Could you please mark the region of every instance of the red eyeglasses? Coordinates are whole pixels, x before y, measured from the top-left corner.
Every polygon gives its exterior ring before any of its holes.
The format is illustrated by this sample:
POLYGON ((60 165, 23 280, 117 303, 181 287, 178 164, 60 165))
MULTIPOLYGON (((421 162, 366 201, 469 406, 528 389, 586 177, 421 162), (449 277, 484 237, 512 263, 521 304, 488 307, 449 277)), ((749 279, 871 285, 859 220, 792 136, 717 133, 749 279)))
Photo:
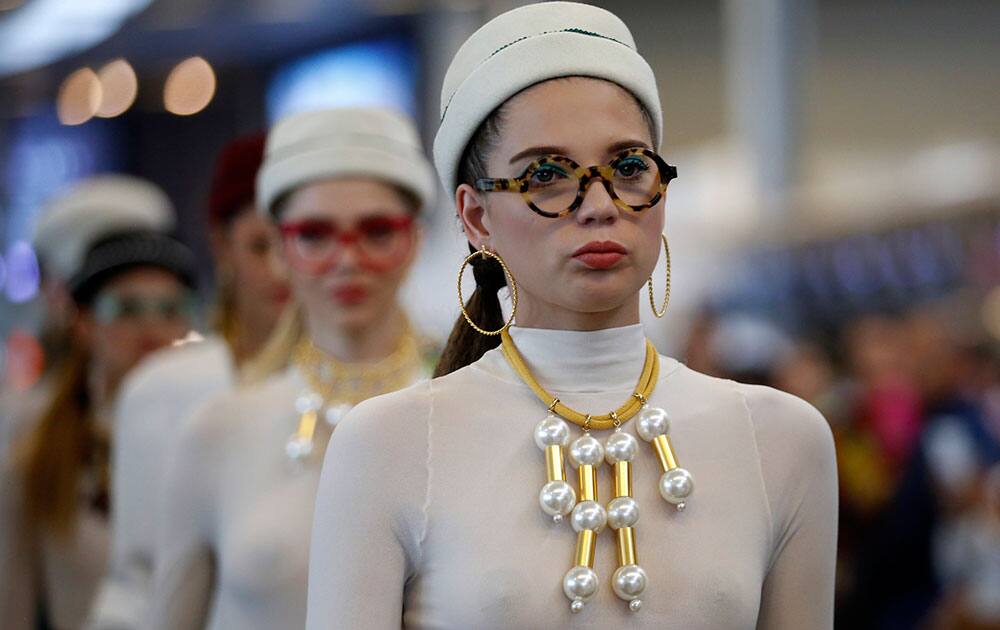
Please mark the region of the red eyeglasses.
POLYGON ((283 237, 289 262, 297 268, 311 274, 322 274, 337 266, 348 247, 353 247, 360 267, 373 272, 387 272, 398 268, 410 254, 414 243, 414 221, 412 217, 371 216, 360 220, 350 229, 343 229, 333 222, 319 219, 308 219, 300 221, 282 223, 279 228, 283 237))

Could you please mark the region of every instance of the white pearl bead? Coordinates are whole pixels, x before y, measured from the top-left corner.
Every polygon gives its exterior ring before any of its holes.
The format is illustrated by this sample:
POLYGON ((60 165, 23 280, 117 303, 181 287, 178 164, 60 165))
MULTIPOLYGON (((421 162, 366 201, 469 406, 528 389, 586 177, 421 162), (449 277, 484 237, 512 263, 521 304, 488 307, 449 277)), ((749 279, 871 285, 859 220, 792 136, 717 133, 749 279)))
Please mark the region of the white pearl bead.
POLYGON ((630 461, 634 459, 638 451, 638 441, 630 434, 623 431, 611 434, 608 438, 605 445, 605 453, 608 463, 612 465, 620 461, 630 461))
POLYGON ((328 407, 324 413, 324 420, 331 426, 336 426, 353 407, 349 404, 343 403, 328 407))
POLYGON ((550 414, 536 425, 534 432, 534 436, 535 442, 539 449, 543 450, 552 445, 567 446, 570 437, 568 425, 562 419, 550 414))
POLYGON ((598 533, 603 530, 607 522, 607 514, 605 508, 595 501, 582 501, 574 507, 572 511, 571 522, 573 529, 578 532, 585 530, 591 530, 598 533))
POLYGON ((313 448, 313 444, 312 440, 294 433, 286 443, 285 451, 287 456, 294 460, 300 460, 309 456, 312 452, 313 448))
POLYGON ((660 435, 669 434, 670 424, 669 416, 663 408, 646 406, 641 410, 636 427, 636 433, 645 441, 650 442, 660 435))
POLYGON ((313 411, 317 411, 322 407, 323 403, 322 397, 313 392, 305 391, 296 398, 295 407, 296 411, 300 414, 304 414, 313 411))
POLYGON ((691 474, 686 470, 682 468, 676 468, 664 473, 661 477, 659 483, 659 489, 661 494, 666 501, 676 505, 684 502, 685 499, 690 496, 694 488, 694 483, 691 474))
POLYGON ((539 502, 542 510, 551 517, 564 516, 570 513, 576 503, 576 499, 575 490, 565 481, 558 480, 546 483, 541 490, 539 496, 539 502))
POLYGON ((629 607, 632 612, 637 612, 641 609, 642 605, 642 600, 637 598, 633 599, 629 602, 629 607))
POLYGON ((570 607, 571 612, 575 614, 581 612, 585 606, 585 602, 581 599, 577 598, 572 601, 570 607))
POLYGON ((622 599, 627 600, 633 600, 643 593, 647 585, 647 577, 643 569, 636 564, 622 566, 614 572, 612 584, 615 594, 622 599))
POLYGON ((585 602, 591 598, 597 592, 599 585, 598 575, 590 568, 583 566, 575 566, 566 573, 563 580, 563 589, 566 596, 571 600, 585 602))
POLYGON ((604 448, 598 440, 589 435, 583 435, 571 444, 569 452, 569 458, 572 464, 577 467, 584 465, 590 465, 595 466, 600 464, 604 459, 604 448))
POLYGON ((626 496, 613 499, 608 505, 607 510, 607 522, 608 526, 615 530, 627 527, 632 527, 637 523, 639 516, 639 512, 638 505, 634 498, 626 496))

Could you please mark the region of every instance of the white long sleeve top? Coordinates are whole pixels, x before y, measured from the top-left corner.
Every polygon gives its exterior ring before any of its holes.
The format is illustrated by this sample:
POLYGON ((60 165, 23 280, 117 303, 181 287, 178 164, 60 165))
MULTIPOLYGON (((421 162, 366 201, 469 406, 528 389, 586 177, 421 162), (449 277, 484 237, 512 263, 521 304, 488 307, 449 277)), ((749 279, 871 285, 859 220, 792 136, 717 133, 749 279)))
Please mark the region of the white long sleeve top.
POLYGON ((259 386, 238 390, 212 400, 186 424, 173 455, 167 482, 165 519, 168 524, 158 536, 153 596, 145 629, 154 630, 268 630, 303 627, 305 623, 309 544, 315 497, 323 455, 333 427, 322 419, 317 423, 313 453, 301 463, 289 459, 285 446, 300 424, 296 401, 308 387, 298 368, 293 366, 259 386))
POLYGON ((184 420, 209 398, 235 386, 236 374, 229 347, 221 337, 212 336, 200 341, 162 350, 149 357, 132 372, 123 385, 115 415, 112 463, 112 489, 113 505, 110 562, 87 625, 88 630, 135 630, 139 628, 148 608, 152 582, 156 529, 165 524, 162 515, 167 456, 184 420))
MULTIPOLYGON (((307 630, 382 629, 632 628, 809 630, 832 628, 837 517, 837 483, 832 433, 822 416, 806 402, 776 390, 708 377, 664 356, 650 404, 666 409, 672 419, 671 437, 679 461, 695 478, 695 492, 680 513, 658 495, 659 462, 645 441, 634 464, 634 492, 642 513, 636 528, 638 560, 649 577, 642 610, 634 614, 612 591, 609 580, 618 563, 613 533, 599 534, 595 569, 602 582, 599 592, 578 616, 571 614, 561 580, 572 564, 576 535, 567 521, 555 525, 538 507, 538 493, 545 480, 544 456, 533 441, 533 428, 547 410, 495 349, 475 363, 453 374, 360 404, 339 426, 327 451, 317 499, 310 565, 307 630)), ((645 354, 643 329, 640 325, 590 332, 511 328, 512 338, 539 382, 573 409, 600 414, 617 407, 634 392, 645 354)), ((600 466, 599 485, 602 504, 610 498, 610 467, 600 466)))

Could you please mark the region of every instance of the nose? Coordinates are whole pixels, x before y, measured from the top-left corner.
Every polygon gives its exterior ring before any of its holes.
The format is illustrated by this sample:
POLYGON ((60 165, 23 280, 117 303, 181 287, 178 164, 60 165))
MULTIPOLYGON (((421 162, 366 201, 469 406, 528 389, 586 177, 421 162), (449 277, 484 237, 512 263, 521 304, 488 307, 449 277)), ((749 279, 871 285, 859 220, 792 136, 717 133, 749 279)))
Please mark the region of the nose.
POLYGON ((588 186, 581 205, 574 214, 578 222, 582 224, 612 224, 616 222, 619 216, 619 210, 605 187, 604 181, 598 178, 591 178, 588 182, 588 186))

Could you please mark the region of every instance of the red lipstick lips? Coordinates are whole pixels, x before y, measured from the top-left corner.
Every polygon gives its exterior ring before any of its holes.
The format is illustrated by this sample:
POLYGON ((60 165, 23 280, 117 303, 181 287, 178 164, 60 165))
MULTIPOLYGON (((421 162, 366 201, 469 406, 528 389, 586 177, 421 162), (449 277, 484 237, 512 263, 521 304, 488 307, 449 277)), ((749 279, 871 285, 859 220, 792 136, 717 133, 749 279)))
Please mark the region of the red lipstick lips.
POLYGON ((581 247, 573 253, 573 258, 579 261, 589 268, 599 270, 609 269, 617 265, 628 253, 624 246, 613 241, 592 241, 581 247))

